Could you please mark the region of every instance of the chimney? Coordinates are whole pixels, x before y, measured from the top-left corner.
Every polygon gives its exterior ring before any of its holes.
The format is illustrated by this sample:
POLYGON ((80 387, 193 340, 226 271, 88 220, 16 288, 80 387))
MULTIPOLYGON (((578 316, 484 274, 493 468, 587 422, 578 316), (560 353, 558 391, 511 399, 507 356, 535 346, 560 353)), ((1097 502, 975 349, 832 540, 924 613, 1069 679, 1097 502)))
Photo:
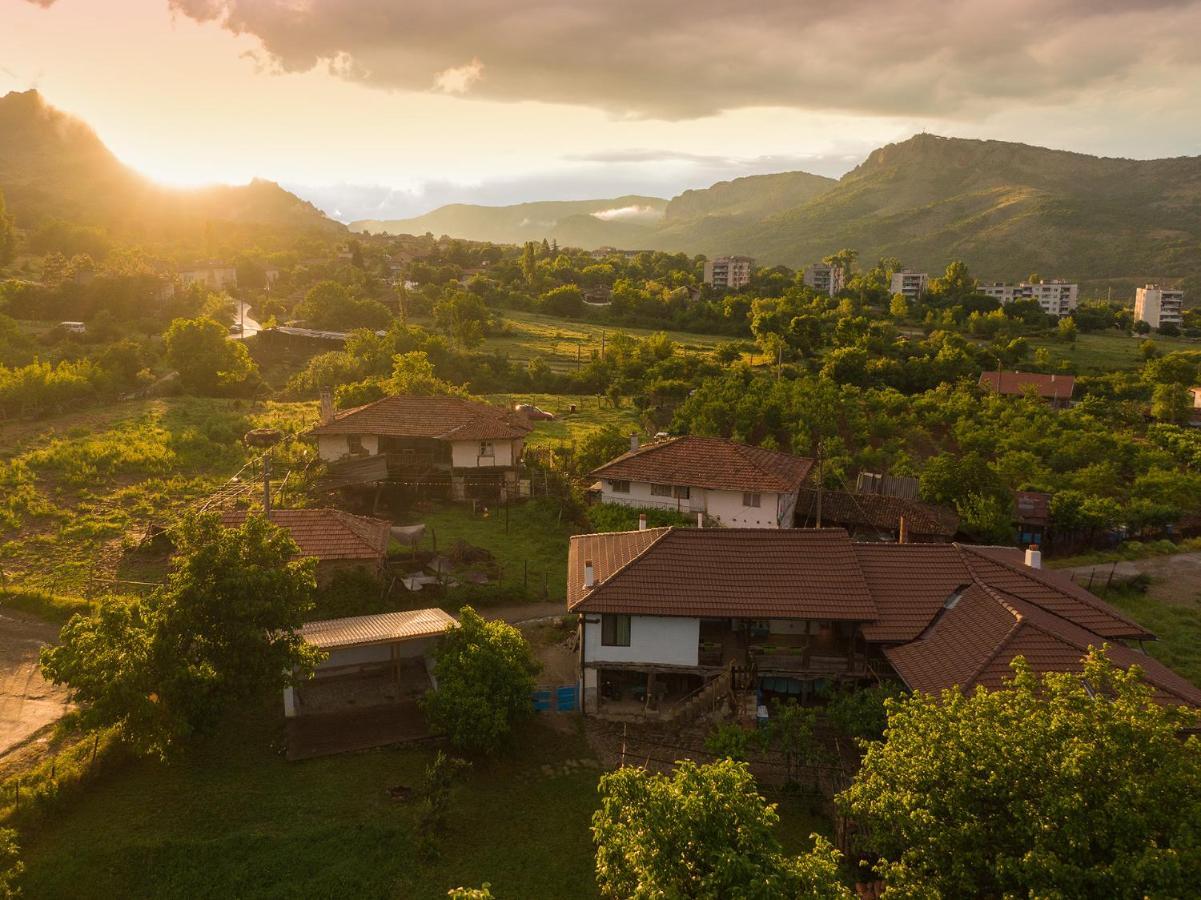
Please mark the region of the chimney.
POLYGON ((630 434, 630 451, 637 451, 639 448, 639 438, 637 434, 630 434))
POLYGON ((334 410, 332 394, 329 388, 322 388, 320 395, 320 425, 326 425, 332 422, 334 418, 334 410))
POLYGON ((1037 544, 1032 544, 1025 550, 1025 565, 1033 569, 1041 569, 1041 553, 1037 544))
POLYGON ((594 586, 595 580, 593 563, 590 560, 585 562, 584 569, 584 589, 590 589, 594 586))
POLYGON ((703 524, 704 516, 703 512, 697 511, 697 529, 703 528, 703 524))
POLYGON ((909 543, 908 523, 903 515, 899 519, 899 526, 898 543, 903 544, 909 543))
POLYGON ((640 513, 638 523, 638 530, 643 531, 647 530, 647 515, 644 513, 640 513))

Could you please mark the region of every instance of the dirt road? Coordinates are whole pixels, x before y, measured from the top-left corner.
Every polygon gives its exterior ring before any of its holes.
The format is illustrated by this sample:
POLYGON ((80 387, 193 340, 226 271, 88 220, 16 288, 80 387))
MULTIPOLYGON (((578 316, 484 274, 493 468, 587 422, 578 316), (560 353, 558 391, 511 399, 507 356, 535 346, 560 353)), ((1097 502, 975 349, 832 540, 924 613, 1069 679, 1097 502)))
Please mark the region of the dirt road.
POLYGON ((1077 584, 1087 587, 1091 578, 1094 587, 1104 587, 1112 574, 1113 580, 1125 580, 1140 574, 1148 574, 1152 580, 1147 592, 1149 597, 1167 603, 1195 603, 1201 595, 1201 553, 1183 553, 1112 563, 1101 563, 1058 570, 1070 574, 1077 584))
POLYGON ((69 707, 66 691, 47 682, 38 669, 38 655, 41 648, 57 639, 58 627, 30 615, 7 609, 0 609, 0 756, 4 755, 35 732, 61 717, 69 707))

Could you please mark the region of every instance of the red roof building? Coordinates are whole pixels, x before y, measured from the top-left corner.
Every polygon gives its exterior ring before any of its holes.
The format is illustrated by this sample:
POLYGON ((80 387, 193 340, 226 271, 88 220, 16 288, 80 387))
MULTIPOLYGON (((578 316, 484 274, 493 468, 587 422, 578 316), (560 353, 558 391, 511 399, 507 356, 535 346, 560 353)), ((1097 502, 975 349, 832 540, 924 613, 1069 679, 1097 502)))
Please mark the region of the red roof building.
MULTIPOLYGON (((383 569, 390 540, 390 523, 383 520, 354 515, 338 509, 321 508, 317 509, 274 509, 270 515, 270 523, 287 530, 300 549, 300 556, 318 559, 318 580, 328 580, 337 569, 363 567, 376 574, 383 569)), ((222 524, 228 527, 240 527, 250 513, 244 510, 232 510, 222 514, 222 524)))
POLYGON ((1021 397, 1033 394, 1057 408, 1069 406, 1074 393, 1075 379, 1072 375, 1054 374, 1026 373, 1015 371, 985 371, 980 375, 979 386, 987 391, 1005 396, 1021 397))

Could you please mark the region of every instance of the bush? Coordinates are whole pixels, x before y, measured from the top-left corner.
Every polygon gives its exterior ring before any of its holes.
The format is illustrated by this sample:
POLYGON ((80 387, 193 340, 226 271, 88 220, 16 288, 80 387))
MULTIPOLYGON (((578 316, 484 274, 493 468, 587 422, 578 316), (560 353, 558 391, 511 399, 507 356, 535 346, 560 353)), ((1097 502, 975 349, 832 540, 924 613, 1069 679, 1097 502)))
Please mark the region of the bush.
POLYGON ((589 507, 587 514, 590 527, 593 533, 627 531, 636 530, 639 526, 639 515, 646 514, 648 527, 683 526, 695 526, 696 519, 694 515, 656 508, 638 508, 616 504, 598 503, 589 507))

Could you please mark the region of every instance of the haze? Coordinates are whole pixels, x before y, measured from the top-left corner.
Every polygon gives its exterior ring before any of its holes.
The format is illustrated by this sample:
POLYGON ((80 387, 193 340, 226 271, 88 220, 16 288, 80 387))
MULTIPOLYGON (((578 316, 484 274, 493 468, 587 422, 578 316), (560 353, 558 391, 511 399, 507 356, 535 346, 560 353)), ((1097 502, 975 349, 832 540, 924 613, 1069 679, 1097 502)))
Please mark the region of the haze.
POLYGON ((1201 31, 1201 2, 983 2, 870 3, 758 2, 551 3, 516 0, 503 6, 471 0, 418 5, 366 0, 108 0, 101 16, 94 0, 15 0, 0 9, 0 91, 38 88, 52 103, 87 120, 121 159, 155 179, 174 184, 241 183, 257 175, 279 181, 341 220, 408 216, 453 201, 491 203, 644 194, 663 196, 739 175, 796 169, 839 176, 874 147, 925 130, 954 136, 999 138, 1100 154, 1147 158, 1201 153, 1201 122, 1188 113, 1201 102, 1201 81, 1192 38, 1201 31))

